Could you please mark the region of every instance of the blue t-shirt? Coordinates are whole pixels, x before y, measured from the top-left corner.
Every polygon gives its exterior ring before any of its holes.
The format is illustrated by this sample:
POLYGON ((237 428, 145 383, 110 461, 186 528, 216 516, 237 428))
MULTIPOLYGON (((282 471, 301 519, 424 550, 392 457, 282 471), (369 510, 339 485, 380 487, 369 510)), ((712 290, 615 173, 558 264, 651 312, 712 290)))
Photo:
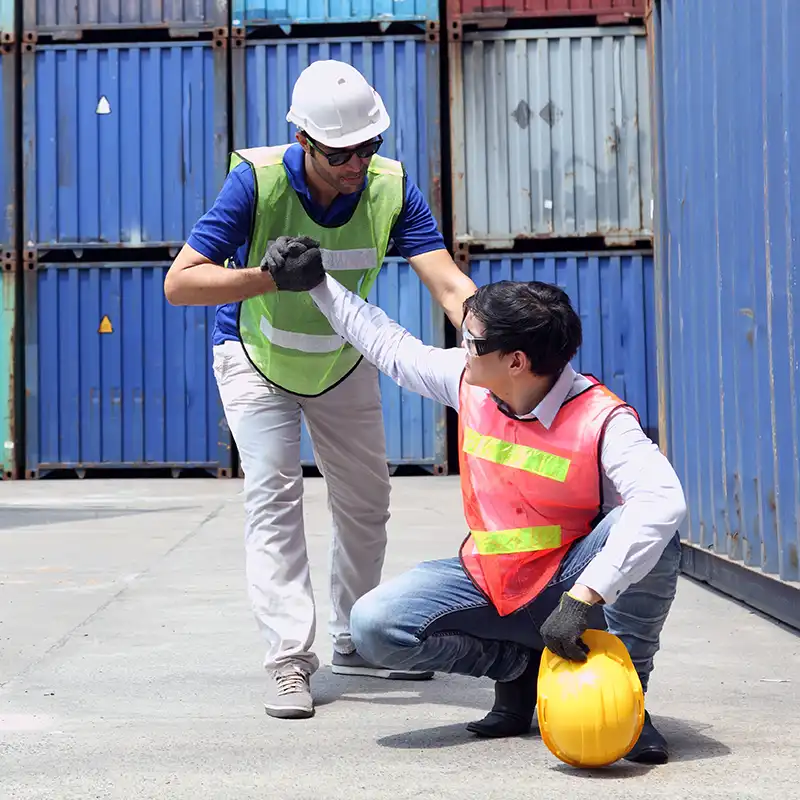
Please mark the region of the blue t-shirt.
MULTIPOLYGON (((188 240, 190 246, 214 263, 223 264, 229 257, 237 268, 245 265, 248 250, 255 199, 254 174, 247 164, 240 164, 230 172, 213 206, 195 225, 188 240)), ((413 182, 407 179, 405 205, 392 230, 390 239, 401 256, 407 259, 426 252, 444 248, 444 242, 431 211, 420 190, 413 182)), ((283 160, 290 185, 297 193, 307 213, 318 224, 332 226, 344 223, 351 215, 360 198, 361 192, 345 195, 338 195, 326 210, 314 201, 306 184, 303 149, 296 142, 286 152, 283 160)), ((239 302, 217 307, 212 343, 216 345, 228 340, 238 340, 237 322, 239 302)))

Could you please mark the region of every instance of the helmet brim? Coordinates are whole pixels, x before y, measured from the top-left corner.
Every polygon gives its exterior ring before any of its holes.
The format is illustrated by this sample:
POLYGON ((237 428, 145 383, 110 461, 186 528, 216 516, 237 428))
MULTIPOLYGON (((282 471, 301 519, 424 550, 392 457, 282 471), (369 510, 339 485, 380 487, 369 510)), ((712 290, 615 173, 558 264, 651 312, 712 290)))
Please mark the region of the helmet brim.
POLYGON ((376 92, 376 97, 379 107, 378 119, 373 123, 367 126, 343 135, 333 135, 328 131, 316 128, 312 125, 303 126, 290 109, 286 119, 305 131, 315 142, 334 149, 350 148, 369 141, 380 135, 390 127, 391 121, 382 99, 376 92))

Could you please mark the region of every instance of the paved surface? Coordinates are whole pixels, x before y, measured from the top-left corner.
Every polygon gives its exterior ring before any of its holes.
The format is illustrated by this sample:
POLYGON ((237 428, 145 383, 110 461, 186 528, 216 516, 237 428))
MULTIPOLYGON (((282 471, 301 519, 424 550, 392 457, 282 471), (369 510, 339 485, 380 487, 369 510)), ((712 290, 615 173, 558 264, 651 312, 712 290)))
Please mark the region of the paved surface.
MULTIPOLYGON (((276 721, 265 716, 262 706, 261 646, 246 600, 243 576, 241 481, 198 480, 0 482, 0 799, 69 798, 209 798, 317 800, 501 800, 548 798, 796 798, 800 775, 800 640, 795 634, 683 579, 652 680, 648 706, 672 744, 674 759, 667 766, 649 769, 621 763, 603 771, 583 772, 566 767, 550 755, 537 735, 514 740, 481 741, 464 731, 464 724, 491 706, 491 682, 446 675, 416 686, 364 679, 341 679, 323 667, 313 681, 320 706, 312 721, 276 721)), ((396 478, 386 576, 397 574, 423 558, 454 555, 463 531, 456 478, 396 478)), ((321 624, 317 638, 322 661, 329 664, 330 648, 325 634, 328 524, 322 480, 306 481, 306 517, 321 624)))

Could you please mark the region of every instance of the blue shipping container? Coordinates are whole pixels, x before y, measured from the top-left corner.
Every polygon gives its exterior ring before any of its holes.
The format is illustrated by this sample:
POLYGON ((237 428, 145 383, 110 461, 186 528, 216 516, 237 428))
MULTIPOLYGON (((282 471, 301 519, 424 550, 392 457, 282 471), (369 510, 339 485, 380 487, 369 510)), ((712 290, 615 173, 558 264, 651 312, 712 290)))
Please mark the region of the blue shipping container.
POLYGON ((656 355, 652 254, 628 251, 617 253, 564 253, 503 256, 499 255, 471 256, 470 275, 477 286, 502 280, 539 281, 556 284, 566 291, 582 322, 583 344, 573 364, 577 371, 594 375, 637 410, 646 434, 657 440, 656 355))
POLYGON ((26 31, 51 34, 56 38, 74 38, 82 32, 89 30, 102 30, 106 31, 148 29, 171 29, 177 32, 192 33, 228 24, 228 0, 132 0, 70 0, 66 3, 59 0, 18 0, 23 3, 23 26, 26 31))
POLYGON ((224 180, 228 153, 227 80, 227 51, 210 43, 179 44, 38 46, 22 56, 23 96, 24 246, 38 249, 98 247, 182 246, 194 223, 212 203, 224 180))
MULTIPOLYGON (((765 574, 796 583, 800 578, 800 413, 798 344, 800 340, 800 318, 794 308, 800 271, 797 243, 800 239, 800 115, 796 85, 800 67, 800 52, 791 34, 800 30, 800 3, 765 0, 732 3, 728 0, 663 0, 654 8, 659 124, 658 157, 658 291, 662 298, 658 341, 665 354, 659 379, 664 388, 661 406, 665 444, 684 485, 688 503, 685 538, 719 576, 736 561, 754 569, 742 571, 724 588, 768 611, 769 597, 785 596, 787 585, 772 579, 764 589, 765 574)), ((795 622, 800 625, 800 595, 794 593, 795 622)))
POLYGON ((25 271, 26 473, 33 478, 55 469, 172 467, 176 469, 200 467, 222 476, 230 476, 232 464, 231 440, 212 371, 209 341, 214 319, 214 308, 169 306, 164 296, 163 281, 170 263, 82 264, 39 264, 38 269, 25 271))
POLYGON ((346 23, 376 21, 386 23, 397 21, 414 21, 439 20, 438 0, 231 0, 233 26, 264 25, 285 25, 309 23, 346 23))
POLYGON ((0 152, 4 156, 0 160, 0 202, 2 209, 0 216, 0 258, 7 263, 15 257, 17 224, 16 226, 17 204, 15 174, 15 162, 17 149, 15 84, 17 72, 15 64, 15 52, 7 46, 0 46, 0 152))
MULTIPOLYGON (((388 463, 395 466, 402 465, 428 466, 438 473, 446 472, 447 464, 446 431, 446 408, 401 387, 381 373, 380 380, 388 463)), ((367 300, 383 309, 387 315, 428 345, 444 347, 444 315, 416 274, 406 261, 400 258, 388 258, 367 300)), ((301 462, 305 465, 314 465, 314 455, 309 435, 303 423, 301 438, 301 462)))
POLYGON ((388 37, 308 41, 245 41, 245 47, 233 51, 233 70, 234 148, 284 144, 294 140, 297 127, 286 121, 293 86, 301 71, 312 62, 329 59, 341 60, 356 67, 382 96, 391 120, 391 126, 383 135, 384 143, 380 154, 403 161, 411 180, 417 183, 438 220, 440 216, 441 137, 439 100, 440 96, 438 44, 426 43, 424 37, 388 37))

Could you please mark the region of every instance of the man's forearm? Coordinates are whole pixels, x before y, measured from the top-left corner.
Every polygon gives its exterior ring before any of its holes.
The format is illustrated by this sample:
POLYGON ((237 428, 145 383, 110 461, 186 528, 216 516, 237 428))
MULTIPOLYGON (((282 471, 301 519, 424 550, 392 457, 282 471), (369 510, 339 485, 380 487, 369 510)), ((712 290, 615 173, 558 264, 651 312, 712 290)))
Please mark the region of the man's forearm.
POLYGON ((164 286, 166 298, 174 306, 203 306, 220 305, 242 301, 275 290, 275 285, 269 273, 257 267, 232 269, 209 263, 192 266, 168 273, 164 286))
POLYGON ((451 322, 456 328, 460 328, 463 318, 463 301, 475 293, 476 286, 469 276, 460 270, 446 249, 439 249, 410 257, 408 261, 427 288, 436 302, 442 307, 451 322))
POLYGON ((465 300, 476 292, 476 286, 469 276, 459 272, 460 277, 456 276, 456 280, 442 294, 437 300, 445 312, 451 323, 459 330, 463 320, 463 305, 465 300))

